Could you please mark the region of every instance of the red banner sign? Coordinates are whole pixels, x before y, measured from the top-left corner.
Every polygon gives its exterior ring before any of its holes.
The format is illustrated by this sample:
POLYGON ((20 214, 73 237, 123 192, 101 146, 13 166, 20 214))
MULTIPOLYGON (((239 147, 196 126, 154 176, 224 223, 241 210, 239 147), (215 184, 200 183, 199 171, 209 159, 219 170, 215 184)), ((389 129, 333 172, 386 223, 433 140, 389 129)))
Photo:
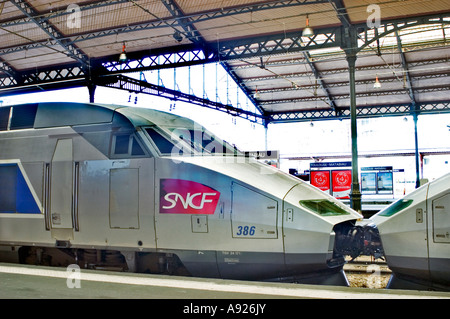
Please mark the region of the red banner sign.
POLYGON ((310 181, 311 179, 311 185, 315 186, 323 191, 329 191, 330 189, 330 171, 311 171, 311 176, 310 181))
POLYGON ((333 171, 332 172, 332 188, 333 196, 334 196, 339 199, 348 199, 351 188, 352 176, 352 171, 350 170, 335 170, 333 171))

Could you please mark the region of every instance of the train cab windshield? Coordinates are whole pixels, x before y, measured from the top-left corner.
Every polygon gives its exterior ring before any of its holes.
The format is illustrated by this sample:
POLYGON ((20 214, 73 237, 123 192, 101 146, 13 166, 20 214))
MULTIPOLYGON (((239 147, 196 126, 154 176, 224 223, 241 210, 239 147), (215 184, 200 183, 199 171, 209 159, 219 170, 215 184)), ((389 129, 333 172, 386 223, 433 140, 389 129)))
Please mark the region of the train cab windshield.
POLYGON ((195 129, 155 126, 146 128, 145 130, 152 141, 161 154, 162 155, 190 156, 199 155, 244 155, 237 148, 220 139, 205 129, 200 127, 195 129))
POLYGON ((400 199, 386 208, 378 214, 379 216, 390 217, 405 209, 410 206, 413 202, 413 200, 411 199, 400 199))

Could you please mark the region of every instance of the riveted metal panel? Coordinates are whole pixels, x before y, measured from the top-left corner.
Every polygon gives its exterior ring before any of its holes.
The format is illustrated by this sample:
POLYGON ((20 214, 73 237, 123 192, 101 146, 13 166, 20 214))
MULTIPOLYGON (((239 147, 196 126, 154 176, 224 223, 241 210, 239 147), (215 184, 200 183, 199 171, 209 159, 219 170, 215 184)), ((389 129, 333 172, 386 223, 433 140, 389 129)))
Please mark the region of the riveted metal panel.
POLYGON ((53 155, 51 169, 51 191, 50 195, 51 201, 50 208, 51 224, 52 228, 72 228, 72 206, 73 184, 73 147, 72 139, 59 139, 56 145, 55 151, 53 155))
POLYGON ((122 228, 135 229, 139 228, 139 169, 135 168, 123 168, 119 169, 112 169, 110 172, 110 189, 109 208, 110 228, 122 228))

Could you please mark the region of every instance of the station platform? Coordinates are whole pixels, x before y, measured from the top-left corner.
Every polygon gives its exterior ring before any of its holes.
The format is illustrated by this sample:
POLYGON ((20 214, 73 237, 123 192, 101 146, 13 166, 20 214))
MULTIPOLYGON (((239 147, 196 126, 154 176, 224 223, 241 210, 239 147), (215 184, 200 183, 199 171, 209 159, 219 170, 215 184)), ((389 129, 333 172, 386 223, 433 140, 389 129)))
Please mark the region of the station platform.
POLYGON ((271 283, 228 280, 182 277, 89 270, 84 270, 0 263, 0 299, 107 299, 111 298, 130 299, 262 299, 266 298, 273 299, 299 298, 326 299, 432 299, 450 299, 450 292, 411 291, 323 286, 281 283, 271 283))

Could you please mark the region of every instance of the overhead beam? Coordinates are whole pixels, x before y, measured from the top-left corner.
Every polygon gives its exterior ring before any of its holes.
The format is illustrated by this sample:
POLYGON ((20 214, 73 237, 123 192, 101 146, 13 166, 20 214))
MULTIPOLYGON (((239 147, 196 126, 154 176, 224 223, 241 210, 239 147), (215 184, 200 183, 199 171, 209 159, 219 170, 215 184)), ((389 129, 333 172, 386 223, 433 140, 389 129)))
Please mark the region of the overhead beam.
MULTIPOLYGON (((230 40, 211 43, 205 48, 198 44, 194 44, 157 50, 148 51, 127 53, 131 60, 126 64, 117 63, 117 55, 99 59, 101 67, 92 72, 101 75, 106 75, 141 71, 217 62, 223 63, 232 60, 269 56, 273 54, 288 54, 292 52, 305 52, 319 48, 334 47, 340 47, 343 42, 344 31, 342 26, 324 29, 316 29, 316 35, 305 42, 300 37, 300 32, 295 31, 281 34, 271 34, 249 39, 230 40)), ((397 19, 382 22, 380 33, 376 36, 369 32, 365 25, 357 26, 358 36, 364 43, 357 49, 360 50, 381 37, 401 29, 422 24, 449 24, 448 13, 430 16, 397 19)), ((88 73, 82 70, 71 73, 57 72, 71 69, 65 66, 59 66, 53 70, 35 70, 24 74, 26 86, 34 85, 38 86, 45 85, 51 81, 71 84, 71 80, 87 77, 88 73)), ((138 31, 141 26, 127 26, 123 29, 109 30, 77 35, 72 43, 91 39, 97 36, 107 36, 113 34, 117 34, 117 30, 124 30, 128 32, 138 31)), ((211 19, 210 14, 220 17, 222 13, 218 10, 214 13, 200 13, 192 16, 172 18, 171 23, 179 28, 181 21, 185 18, 189 18, 188 25, 193 21, 202 21, 201 19, 211 19)), ((13 89, 21 86, 5 80, 7 78, 13 78, 7 72, 5 77, 0 77, 0 89, 13 89)), ((161 27, 167 27, 167 23, 157 22, 152 22, 154 28, 156 24, 161 23, 161 27)), ((269 1, 273 4, 282 3, 287 4, 289 1, 269 1)), ((229 10, 227 14, 240 14, 230 8, 224 10, 229 10)), ((303 1, 293 1, 291 5, 298 4, 303 1)), ((0 54, 4 53, 6 48, 1 50, 0 54)), ((51 43, 58 43, 53 38, 51 43)), ((251 10, 241 7, 240 10, 251 10)), ((265 4, 261 3, 261 11, 265 4)), ((304 4, 311 3, 303 0, 304 4)), ((183 33, 189 32, 183 29, 183 33)), ((151 29, 150 24, 146 26, 151 29)))
MULTIPOLYGON (((333 110, 329 109, 312 109, 314 110, 293 111, 270 113, 265 114, 269 117, 270 123, 283 123, 304 122, 326 120, 337 120, 333 110)), ((406 116, 411 115, 410 109, 411 103, 401 103, 399 104, 376 105, 361 107, 357 107, 357 114, 358 118, 380 117, 393 116, 406 116)), ((450 113, 450 101, 431 101, 429 102, 419 102, 416 104, 421 114, 435 114, 450 113)), ((339 119, 350 119, 350 111, 347 107, 343 111, 339 119)))
POLYGON ((339 116, 339 112, 337 107, 331 95, 329 90, 325 84, 315 64, 312 60, 311 56, 309 52, 303 52, 303 54, 307 62, 310 67, 319 86, 325 94, 325 100, 328 105, 336 112, 336 116, 339 116))
MULTIPOLYGON (((256 108, 262 115, 265 115, 265 111, 261 108, 260 103, 255 97, 254 95, 248 87, 244 85, 242 81, 230 67, 227 63, 223 62, 221 62, 221 64, 224 69, 234 81, 241 90, 256 108)), ((268 123, 263 123, 264 125, 268 123)))
POLYGON ((329 0, 329 2, 333 7, 336 13, 338 18, 341 22, 344 27, 352 27, 352 26, 348 13, 344 4, 342 0, 329 0))
MULTIPOLYGON (((17 83, 15 84, 20 84, 21 82, 20 77, 21 79, 21 76, 19 72, 12 66, 7 62, 0 58, 0 71, 5 73, 17 83)), ((1 88, 1 84, 0 86, 1 88)))
MULTIPOLYGON (((435 79, 440 78, 444 78, 448 77, 448 71, 439 71, 438 72, 426 74, 415 75, 414 78, 417 80, 435 79)), ((394 95, 402 94, 405 90, 386 91, 382 91, 379 90, 375 91, 361 92, 356 94, 359 96, 380 96, 385 95, 392 91, 394 95)), ((287 87, 278 88, 270 89, 261 89, 257 92, 261 95, 268 93, 287 92, 291 92, 297 89, 291 86, 287 87)), ((338 82, 329 82, 325 85, 328 88, 348 87, 348 81, 342 81, 343 79, 338 82)), ((398 77, 394 76, 382 77, 383 84, 388 83, 393 83, 398 82, 398 77)), ((304 84, 298 85, 298 89, 299 88, 307 90, 313 90, 318 86, 315 84, 304 84)), ((359 80, 355 81, 356 85, 373 85, 373 79, 368 79, 364 80, 359 80)), ((340 95, 333 95, 333 100, 340 99, 344 99, 349 97, 345 93, 340 95)), ((244 81, 246 84, 251 83, 259 81, 257 80, 253 81, 244 81)), ((292 79, 299 78, 294 75, 288 78, 292 79)), ((319 99, 323 99, 323 95, 317 98, 319 99)), ((420 88, 416 88, 413 90, 420 90, 420 88)), ((431 90, 431 88, 427 88, 427 90, 431 90)), ((438 87, 442 89, 442 86, 438 87)))
MULTIPOLYGON (((303 102, 321 101, 326 99, 326 96, 309 96, 307 97, 303 97, 273 100, 261 101, 261 105, 269 105, 290 103, 303 102)), ((395 90, 383 90, 385 91, 376 90, 356 93, 356 97, 384 96, 397 95, 405 95, 405 89, 397 89, 395 90)), ((433 86, 428 86, 414 89, 414 92, 421 93, 439 92, 446 91, 450 91, 450 85, 446 84, 441 85, 433 86)), ((340 94, 332 96, 334 100, 345 100, 350 99, 350 94, 340 94)), ((441 75, 445 77, 445 73, 441 75)), ((369 81, 365 83, 371 83, 369 81)), ((269 92, 272 92, 270 89, 269 92)), ((261 92, 264 93, 264 91, 261 92)))
POLYGON ((59 89, 79 86, 79 83, 85 83, 85 80, 88 74, 84 70, 79 63, 72 63, 72 64, 56 67, 41 69, 34 69, 26 71, 18 72, 16 76, 20 76, 20 84, 11 81, 7 81, 7 79, 12 77, 0 77, 0 95, 9 95, 21 92, 25 93, 46 90, 55 87, 59 88, 59 89))
MULTIPOLYGON (((207 52, 209 51, 207 48, 207 42, 201 35, 192 22, 191 18, 185 16, 185 14, 174 0, 161 0, 171 14, 179 20, 179 24, 188 35, 189 40, 199 45, 207 52)), ((224 69, 234 81, 236 84, 251 102, 258 110, 262 115, 264 112, 260 107, 257 100, 254 97, 250 90, 246 87, 235 73, 226 62, 221 62, 221 64, 224 69)))
MULTIPOLYGON (((171 48, 166 48, 164 54, 169 55, 183 55, 180 59, 175 58, 162 64, 153 61, 150 65, 143 60, 154 59, 160 50, 152 50, 152 56, 149 56, 148 51, 138 52, 128 54, 130 67, 118 63, 116 55, 109 57, 105 57, 99 60, 113 72, 138 72, 153 69, 184 66, 216 62, 222 62, 274 55, 304 52, 318 49, 340 47, 350 47, 354 48, 356 54, 377 39, 368 37, 368 30, 363 30, 361 34, 356 31, 362 29, 356 26, 351 30, 357 34, 353 44, 345 44, 347 31, 342 27, 319 29, 315 29, 315 35, 310 38, 302 39, 301 32, 290 32, 279 34, 267 35, 249 38, 223 41, 216 43, 208 43, 206 47, 196 44, 179 46, 171 48), (201 50, 202 59, 197 57, 188 61, 185 59, 187 51, 201 50), (358 47, 356 39, 367 38, 367 42, 358 47), (109 67, 116 65, 116 68, 109 67)), ((390 21, 386 28, 387 31, 379 34, 380 37, 401 29, 424 23, 438 23, 442 20, 444 24, 450 22, 443 18, 443 15, 434 15, 429 17, 412 21, 408 18, 405 22, 398 21, 392 24, 390 21)), ((446 17, 450 17, 449 13, 446 17)))
POLYGON ((176 101, 180 101, 205 107, 221 111, 231 115, 243 118, 255 123, 261 124, 265 124, 265 116, 237 108, 233 106, 209 100, 210 99, 201 98, 191 94, 188 94, 144 81, 135 79, 122 75, 115 75, 117 76, 103 78, 103 84, 98 85, 124 90, 129 92, 147 94, 165 98, 176 101))
POLYGON ((416 103, 416 99, 412 83, 408 65, 405 54, 403 50, 403 48, 401 38, 398 30, 395 30, 395 33, 397 41, 397 48, 398 48, 402 63, 404 74, 406 81, 408 93, 412 103, 414 104, 416 103))
POLYGON ((176 2, 172 0, 160 0, 178 23, 179 25, 184 31, 190 41, 196 44, 204 45, 205 41, 192 23, 190 18, 186 17, 182 10, 176 2))
MULTIPOLYGON (((122 3, 126 3, 130 0, 99 0, 91 2, 84 4, 78 4, 78 8, 79 8, 81 12, 102 7, 120 4, 122 3)), ((41 12, 39 15, 40 18, 44 20, 48 20, 72 14, 73 13, 67 10, 67 4, 61 8, 55 8, 48 12, 41 12)), ((32 17, 26 16, 24 17, 14 18, 3 20, 0 24, 4 28, 23 24, 32 23, 34 22, 32 17)))
MULTIPOLYGON (((217 43, 210 44, 209 53, 219 56, 219 52, 221 61, 232 59, 240 59, 266 55, 305 51, 323 48, 340 47, 341 43, 341 36, 340 27, 333 28, 315 29, 316 34, 302 45, 299 31, 290 32, 248 39, 220 41, 221 48, 218 53, 217 43)), ((405 18, 386 21, 382 23, 380 30, 386 30, 376 35, 370 32, 366 25, 356 25, 357 30, 362 30, 358 37, 363 40, 362 46, 358 50, 360 51, 373 42, 397 30, 413 26, 424 24, 433 24, 437 23, 446 24, 450 23, 448 19, 450 14, 446 13, 416 18, 405 18)), ((162 19, 164 21, 156 21, 104 30, 75 35, 71 38, 71 42, 74 46, 78 42, 108 36, 152 29, 160 27, 167 27, 167 21, 162 19)), ((54 39, 26 44, 20 46, 0 49, 0 54, 6 54, 56 44, 54 39)), ((195 20, 195 22, 202 21, 213 14, 213 17, 219 17, 226 13, 228 9, 224 9, 224 12, 206 13, 199 14, 203 18, 195 20)), ((180 47, 172 47, 171 50, 178 51, 180 47)), ((173 25, 178 25, 177 20, 172 20, 173 25)), ((189 16, 191 20, 199 16, 189 16)), ((141 55, 145 56, 149 52, 145 51, 141 55)), ((235 12, 235 10, 229 9, 228 10, 235 12)))
MULTIPOLYGON (((255 12, 279 8, 286 8, 305 5, 327 3, 328 0, 272 0, 258 3, 248 6, 247 4, 222 8, 205 12, 190 13, 189 15, 183 15, 184 19, 189 19, 189 24, 191 24, 208 21, 214 19, 232 16, 246 13, 255 12)), ((71 42, 74 44, 81 41, 91 40, 97 38, 131 32, 150 30, 169 27, 175 28, 180 26, 180 17, 176 15, 172 17, 155 19, 154 17, 149 21, 137 24, 120 26, 112 29, 93 31, 71 36, 71 42)), ((100 7, 120 4, 129 2, 137 4, 134 0, 110 0, 108 1, 100 1, 93 3, 79 5, 80 10, 83 12, 100 7)), ((7 53, 15 52, 23 50, 28 50, 43 46, 48 46, 54 44, 54 40, 44 40, 9 48, 7 52, 3 48, 0 53, 7 53)), ((69 14, 65 8, 62 10, 56 10, 48 13, 40 14, 39 17, 44 21, 69 14)), ((18 24, 33 22, 33 17, 28 17, 1 22, 0 26, 6 27, 18 24)), ((188 38, 191 31, 182 30, 182 34, 188 38)), ((170 3, 175 1, 161 0, 168 3, 171 10, 176 10, 170 3)))
POLYGON ((18 9, 32 21, 41 29, 52 39, 66 51, 65 54, 79 62, 85 69, 89 64, 89 59, 87 55, 83 52, 74 44, 69 40, 46 19, 42 18, 36 10, 25 0, 11 0, 10 2, 14 4, 18 9))

